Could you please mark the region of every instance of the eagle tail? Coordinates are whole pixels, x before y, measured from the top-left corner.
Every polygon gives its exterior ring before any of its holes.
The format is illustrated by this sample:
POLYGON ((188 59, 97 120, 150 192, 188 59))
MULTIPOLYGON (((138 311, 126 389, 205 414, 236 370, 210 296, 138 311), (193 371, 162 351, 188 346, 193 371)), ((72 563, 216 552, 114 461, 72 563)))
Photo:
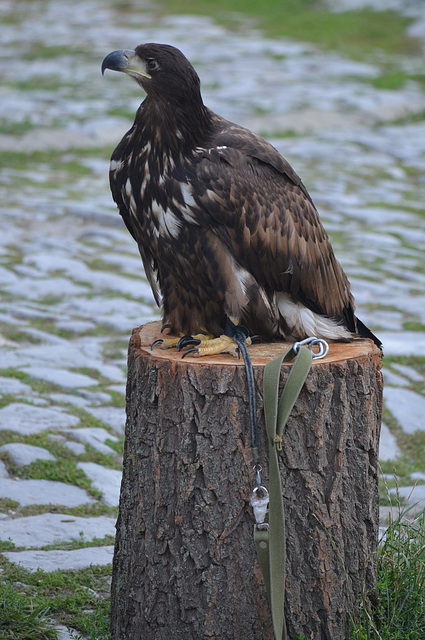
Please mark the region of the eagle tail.
POLYGON ((357 331, 359 335, 365 338, 367 338, 372 339, 375 344, 381 349, 381 352, 383 350, 383 346, 381 341, 370 330, 362 321, 357 318, 356 317, 357 323, 357 331))

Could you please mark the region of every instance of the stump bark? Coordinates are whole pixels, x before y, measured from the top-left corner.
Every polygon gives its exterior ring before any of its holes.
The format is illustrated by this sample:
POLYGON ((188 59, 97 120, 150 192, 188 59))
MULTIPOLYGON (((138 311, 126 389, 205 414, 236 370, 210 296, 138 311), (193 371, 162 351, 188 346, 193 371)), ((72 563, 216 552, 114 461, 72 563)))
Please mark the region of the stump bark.
MULTIPOLYGON (((176 351, 150 350, 150 345, 160 334, 160 323, 152 323, 134 331, 128 349, 127 417, 123 475, 113 570, 111 630, 113 640, 273 640, 273 630, 264 585, 254 549, 252 511, 249 502, 255 484, 252 463, 246 378, 243 363, 228 356, 183 359, 176 351)), ((289 639, 347 640, 349 616, 363 591, 374 590, 379 516, 378 497, 378 450, 382 397, 379 350, 368 340, 357 340, 348 344, 332 344, 327 358, 314 362, 285 429, 280 464, 285 510, 287 550, 285 610, 289 639)), ((282 343, 250 346, 256 384, 263 485, 268 483, 268 455, 262 403, 263 366, 289 346, 282 343)), ((283 364, 281 379, 282 388, 291 365, 283 364)))

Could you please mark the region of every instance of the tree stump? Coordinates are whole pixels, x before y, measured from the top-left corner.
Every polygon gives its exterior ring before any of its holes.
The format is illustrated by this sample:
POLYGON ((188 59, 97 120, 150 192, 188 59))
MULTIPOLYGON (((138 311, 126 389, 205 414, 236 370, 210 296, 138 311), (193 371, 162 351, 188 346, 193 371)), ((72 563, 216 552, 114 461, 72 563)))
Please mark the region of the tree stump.
MULTIPOLYGON (((249 502, 255 481, 252 463, 246 377, 243 362, 227 356, 182 359, 177 350, 150 350, 151 343, 160 335, 160 323, 152 323, 135 330, 129 344, 126 437, 123 475, 113 570, 111 627, 113 640, 274 640, 264 583, 254 550, 252 509, 249 502)), ((331 344, 328 357, 314 362, 285 429, 280 462, 286 521, 287 552, 285 609, 289 639, 348 640, 348 618, 363 592, 374 588, 379 516, 378 499, 378 454, 382 393, 379 350, 368 340, 356 340, 347 344, 331 344)), ((268 486, 268 452, 262 404, 262 382, 264 365, 288 347, 283 342, 250 346, 256 386, 263 485, 268 486)), ((292 364, 282 365, 281 384, 282 388, 292 364)))

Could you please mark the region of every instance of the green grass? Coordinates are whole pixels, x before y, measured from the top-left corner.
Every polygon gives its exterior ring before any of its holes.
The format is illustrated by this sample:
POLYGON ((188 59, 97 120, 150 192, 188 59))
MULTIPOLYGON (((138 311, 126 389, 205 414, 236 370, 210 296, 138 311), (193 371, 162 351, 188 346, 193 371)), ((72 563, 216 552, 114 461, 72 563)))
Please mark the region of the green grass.
MULTIPOLYGON (((65 178, 71 180, 80 177, 86 177, 93 172, 84 160, 87 158, 103 158, 108 161, 111 151, 109 147, 96 149, 92 148, 62 151, 51 150, 45 151, 40 150, 27 152, 23 151, 13 151, 9 150, 3 151, 0 156, 0 169, 5 169, 17 171, 33 171, 34 167, 54 173, 55 176, 60 173, 61 180, 65 182, 65 178)), ((0 129, 0 132, 7 133, 11 133, 6 131, 0 129)), ((52 179, 52 187, 56 183, 52 179)), ((31 182, 27 176, 26 181, 31 182)), ((42 183, 44 188, 46 183, 42 183)))
POLYGON ((42 546, 41 549, 46 551, 51 550, 73 550, 85 548, 107 546, 113 546, 115 541, 115 536, 107 535, 102 538, 93 538, 89 540, 85 539, 82 531, 80 534, 80 538, 65 542, 57 543, 49 545, 42 546))
POLYGON ((4 444, 16 442, 31 445, 38 446, 46 449, 59 458, 74 459, 74 454, 68 449, 62 446, 62 442, 53 440, 48 436, 53 433, 53 430, 48 430, 40 433, 36 433, 28 435, 24 435, 13 431, 3 430, 0 433, 0 446, 4 444))
POLYGON ((62 460, 57 461, 49 460, 38 460, 28 465, 10 468, 9 473, 15 477, 27 479, 42 479, 70 484, 78 487, 87 491, 95 498, 100 499, 102 494, 97 490, 93 488, 91 483, 84 472, 77 467, 76 463, 70 460, 62 460))
POLYGON ((179 13, 209 15, 226 24, 232 23, 232 13, 237 12, 249 18, 269 37, 285 36, 300 40, 314 43, 326 50, 332 49, 357 58, 380 51, 390 54, 420 55, 421 49, 417 41, 406 34, 406 30, 411 20, 392 11, 375 12, 370 9, 337 13, 329 12, 319 0, 249 0, 164 0, 159 6, 159 10, 168 14, 179 13))
MULTIPOLYGON (((125 408, 126 402, 125 393, 121 393, 107 388, 107 392, 111 395, 111 405, 117 408, 125 408)), ((122 354, 121 350, 117 350, 116 359, 123 358, 123 354, 122 354)))
MULTIPOLYGON (((106 440, 105 444, 106 444, 116 451, 118 455, 122 456, 124 452, 124 436, 118 436, 118 441, 106 440)), ((120 466, 117 468, 121 468, 121 464, 120 466)))
POLYGON ((19 508, 20 504, 17 502, 11 499, 7 498, 0 498, 0 513, 3 513, 8 514, 11 512, 16 512, 19 508))
POLYGON ((397 90, 403 88, 408 81, 416 82, 425 90, 425 74, 410 74, 398 69, 383 72, 382 74, 370 80, 371 84, 376 88, 381 89, 397 90))
POLYGON ((33 598, 23 593, 18 593, 10 584, 4 583, 0 583, 0 640, 57 640, 57 631, 51 628, 48 616, 49 610, 44 603, 40 604, 36 604, 33 598))
POLYGON ((62 45, 47 45, 41 41, 40 42, 32 44, 31 51, 25 52, 21 55, 23 60, 33 60, 35 56, 40 59, 53 59, 68 56, 77 56, 75 55, 87 56, 87 51, 83 48, 76 46, 74 47, 62 45))
MULTIPOLYGON (((81 532, 79 538, 62 542, 58 542, 48 545, 43 545, 40 549, 44 551, 57 550, 75 550, 85 548, 114 545, 115 540, 115 536, 107 535, 102 538, 91 538, 89 541, 84 538, 83 532, 81 532)), ((13 551, 21 551, 29 547, 18 547, 10 540, 0 540, 0 552, 13 551)))
POLYGON ((59 623, 77 630, 76 639, 80 635, 89 640, 109 640, 110 590, 109 586, 111 566, 94 566, 78 571, 56 571, 48 573, 42 571, 30 572, 3 559, 2 564, 2 581, 0 585, 0 640, 55 640, 58 634, 48 626, 48 619, 52 618, 59 623), (20 582, 22 591, 18 593, 12 585, 20 582))
POLYGON ((407 321, 403 323, 403 326, 404 330, 409 331, 418 331, 422 332, 425 331, 425 324, 419 321, 407 321))
MULTIPOLYGON (((8 340, 18 343, 22 342, 36 344, 40 342, 39 339, 24 331, 23 331, 21 327, 12 324, 0 323, 0 332, 2 336, 8 340)), ((5 295, 4 299, 7 297, 5 295)))
POLYGON ((53 505, 49 504, 39 505, 30 505, 18 508, 16 511, 20 517, 39 515, 45 513, 59 513, 73 516, 84 517, 106 515, 117 518, 118 514, 118 507, 109 507, 99 502, 94 502, 92 503, 88 503, 74 507, 69 507, 62 505, 53 505))
POLYGON ((118 458, 123 449, 123 444, 119 442, 114 442, 111 440, 106 440, 105 444, 109 446, 116 451, 116 454, 105 454, 96 450, 87 444, 85 445, 86 449, 86 454, 81 454, 78 458, 80 462, 93 462, 102 466, 117 470, 121 470, 122 466, 121 462, 118 458))
MULTIPOLYGON (((110 606, 110 602, 109 599, 105 599, 98 603, 97 608, 91 612, 87 613, 82 613, 74 617, 73 626, 79 629, 83 637, 87 640, 109 640, 111 636, 109 632, 110 606)), ((80 640, 81 636, 78 634, 74 636, 75 640, 80 640)))
POLYGON ((68 83, 66 79, 58 73, 55 75, 50 75, 45 77, 38 75, 35 77, 30 78, 23 81, 14 82, 13 86, 22 91, 38 91, 42 90, 49 91, 55 91, 64 86, 74 86, 69 80, 68 83))
POLYGON ((369 595, 372 606, 365 600, 356 619, 352 623, 352 640, 423 640, 425 636, 425 511, 423 511, 412 520, 408 519, 409 509, 403 512, 400 507, 400 514, 394 521, 390 521, 385 537, 379 546, 377 560, 377 583, 376 592, 369 595))
POLYGON ((33 123, 28 119, 26 119, 18 123, 4 122, 0 123, 0 133, 2 134, 19 136, 23 135, 34 128, 33 123))

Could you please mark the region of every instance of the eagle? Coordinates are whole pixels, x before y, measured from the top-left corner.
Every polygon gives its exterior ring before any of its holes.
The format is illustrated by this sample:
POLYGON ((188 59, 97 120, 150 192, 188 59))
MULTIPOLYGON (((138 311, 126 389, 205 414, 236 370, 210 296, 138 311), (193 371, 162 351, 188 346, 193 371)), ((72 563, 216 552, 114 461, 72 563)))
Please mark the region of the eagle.
MULTIPOLYGON (((103 59, 102 74, 108 69, 125 73, 135 80, 146 95, 137 111, 134 122, 112 154, 110 166, 110 184, 112 195, 126 226, 138 245, 146 276, 171 336, 195 336, 197 341, 228 334, 228 325, 245 327, 248 335, 260 335, 263 340, 299 341, 311 336, 332 341, 348 341, 357 336, 370 338, 380 346, 379 341, 355 315, 355 306, 348 279, 334 253, 315 206, 301 179, 274 147, 260 136, 219 116, 205 106, 201 95, 200 80, 194 68, 181 51, 168 44, 146 43, 131 50, 114 51, 103 59)), ((176 344, 173 338, 159 341, 165 348, 176 344)), ((216 353, 228 350, 221 339, 216 353)), ((196 353, 207 354, 202 341, 196 353)))

